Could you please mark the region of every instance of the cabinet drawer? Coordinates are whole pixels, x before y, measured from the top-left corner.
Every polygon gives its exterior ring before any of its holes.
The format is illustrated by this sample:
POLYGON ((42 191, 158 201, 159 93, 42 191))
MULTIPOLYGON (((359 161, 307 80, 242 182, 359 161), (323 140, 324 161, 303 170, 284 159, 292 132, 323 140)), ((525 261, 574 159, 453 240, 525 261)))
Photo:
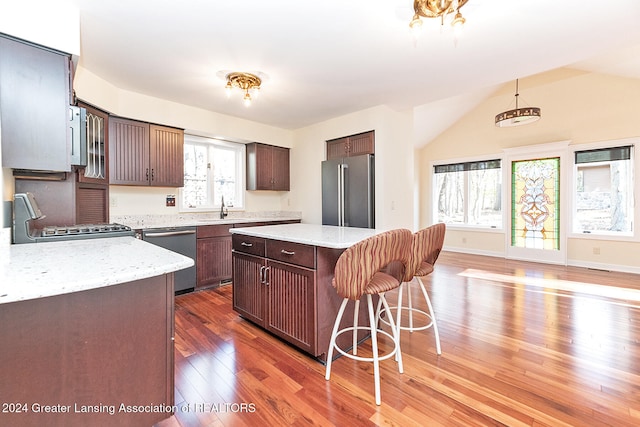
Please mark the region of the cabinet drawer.
POLYGON ((303 244, 297 243, 274 240, 266 240, 266 257, 272 259, 284 262, 298 265, 313 269, 315 268, 315 247, 303 244))
POLYGON ((228 236, 231 234, 229 230, 234 227, 232 224, 223 224, 219 225, 213 225, 197 226, 197 238, 201 238, 218 237, 228 236))
POLYGON ((265 256, 265 239, 251 236, 240 235, 238 234, 232 234, 232 247, 234 251, 242 252, 258 256, 265 256))

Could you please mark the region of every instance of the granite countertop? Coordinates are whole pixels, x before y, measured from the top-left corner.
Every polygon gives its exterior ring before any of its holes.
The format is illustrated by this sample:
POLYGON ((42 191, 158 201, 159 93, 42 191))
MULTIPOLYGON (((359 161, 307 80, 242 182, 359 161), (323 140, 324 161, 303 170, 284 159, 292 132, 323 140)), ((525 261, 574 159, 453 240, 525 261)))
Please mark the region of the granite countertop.
POLYGON ((181 214, 179 215, 136 215, 114 216, 110 217, 110 222, 118 223, 130 226, 133 229, 142 229, 172 227, 200 226, 215 225, 230 225, 247 223, 280 221, 301 220, 300 216, 295 215, 289 216, 274 216, 228 217, 221 219, 217 216, 213 215, 193 214, 181 214))
POLYGON ((193 265, 195 260, 132 237, 112 237, 110 238, 88 239, 54 242, 0 245, 0 304, 63 294, 103 287, 160 275, 183 269, 193 265))
POLYGON ((314 224, 283 224, 281 225, 271 225, 255 227, 238 228, 234 228, 230 230, 232 234, 238 234, 277 240, 293 242, 317 246, 340 249, 345 249, 362 240, 384 231, 380 230, 363 228, 330 226, 314 224))

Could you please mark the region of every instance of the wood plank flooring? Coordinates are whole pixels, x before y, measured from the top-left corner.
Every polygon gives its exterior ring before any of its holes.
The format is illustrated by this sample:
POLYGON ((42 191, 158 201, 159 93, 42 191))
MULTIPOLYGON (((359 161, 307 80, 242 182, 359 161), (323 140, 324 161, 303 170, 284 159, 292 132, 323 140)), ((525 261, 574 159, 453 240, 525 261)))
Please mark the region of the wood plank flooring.
MULTIPOLYGON (((381 363, 381 406, 374 405, 373 366, 342 357, 333 363, 331 381, 325 381, 323 365, 239 317, 231 308, 232 286, 176 296, 176 372, 175 399, 178 411, 159 426, 387 426, 640 426, 640 276, 443 252, 433 274, 425 280, 439 324, 443 355, 436 356, 433 330, 402 334, 404 374, 399 374, 392 359, 381 363)), ((418 286, 412 286, 413 304, 421 305, 418 286)))

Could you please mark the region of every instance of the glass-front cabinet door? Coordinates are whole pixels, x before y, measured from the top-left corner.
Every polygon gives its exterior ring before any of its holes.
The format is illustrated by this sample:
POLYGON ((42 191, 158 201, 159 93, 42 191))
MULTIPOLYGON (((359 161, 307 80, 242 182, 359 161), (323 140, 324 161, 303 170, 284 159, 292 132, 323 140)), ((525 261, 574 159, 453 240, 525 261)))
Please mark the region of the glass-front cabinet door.
POLYGON ((86 108, 87 144, 87 164, 85 168, 78 171, 78 180, 81 182, 90 182, 104 184, 108 183, 108 153, 106 140, 108 140, 108 114, 105 112, 88 105, 78 104, 82 107, 86 108))

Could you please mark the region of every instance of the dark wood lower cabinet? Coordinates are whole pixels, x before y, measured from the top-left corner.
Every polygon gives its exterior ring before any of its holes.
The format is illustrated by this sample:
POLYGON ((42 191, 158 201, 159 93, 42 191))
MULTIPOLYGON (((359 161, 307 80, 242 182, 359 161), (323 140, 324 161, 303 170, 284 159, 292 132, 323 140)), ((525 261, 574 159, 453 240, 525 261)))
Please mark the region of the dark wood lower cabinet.
POLYGON ((290 342, 304 351, 310 353, 314 352, 316 348, 315 332, 316 326, 315 299, 315 270, 275 261, 268 260, 266 264, 266 287, 268 295, 266 299, 267 313, 264 326, 269 331, 290 342))
MULTIPOLYGON (((336 262, 343 250, 319 247, 237 234, 232 234, 233 252, 233 309, 245 318, 321 361, 325 361, 333 325, 342 300, 335 291, 331 283, 336 262)), ((343 326, 353 321, 353 305, 349 306, 343 318, 343 326)), ((351 340, 350 334, 343 334, 338 341, 342 348, 349 348, 351 340)), ((368 316, 365 309, 359 311, 359 320, 360 324, 367 324, 368 316)), ((365 338, 365 333, 361 332, 360 339, 365 338)))
POLYGON ((234 226, 230 224, 228 225, 223 225, 201 226, 197 228, 196 254, 196 288, 201 288, 219 286, 222 282, 229 281, 232 276, 231 249, 231 236, 229 229, 234 226))
POLYGON ((0 394, 4 406, 0 411, 0 425, 17 426, 150 426, 170 416, 174 403, 174 286, 172 273, 147 279, 68 294, 15 302, 0 305, 0 394))
POLYGON ((202 289, 212 287, 217 287, 232 280, 232 241, 230 229, 236 227, 248 227, 295 223, 299 223, 300 220, 276 220, 272 221, 229 224, 205 225, 197 227, 196 289, 202 289))
POLYGON ((263 273, 265 266, 265 258, 237 252, 236 252, 233 255, 233 306, 235 310, 247 319, 252 321, 257 324, 264 327, 266 309, 265 304, 266 288, 263 283, 263 273))

